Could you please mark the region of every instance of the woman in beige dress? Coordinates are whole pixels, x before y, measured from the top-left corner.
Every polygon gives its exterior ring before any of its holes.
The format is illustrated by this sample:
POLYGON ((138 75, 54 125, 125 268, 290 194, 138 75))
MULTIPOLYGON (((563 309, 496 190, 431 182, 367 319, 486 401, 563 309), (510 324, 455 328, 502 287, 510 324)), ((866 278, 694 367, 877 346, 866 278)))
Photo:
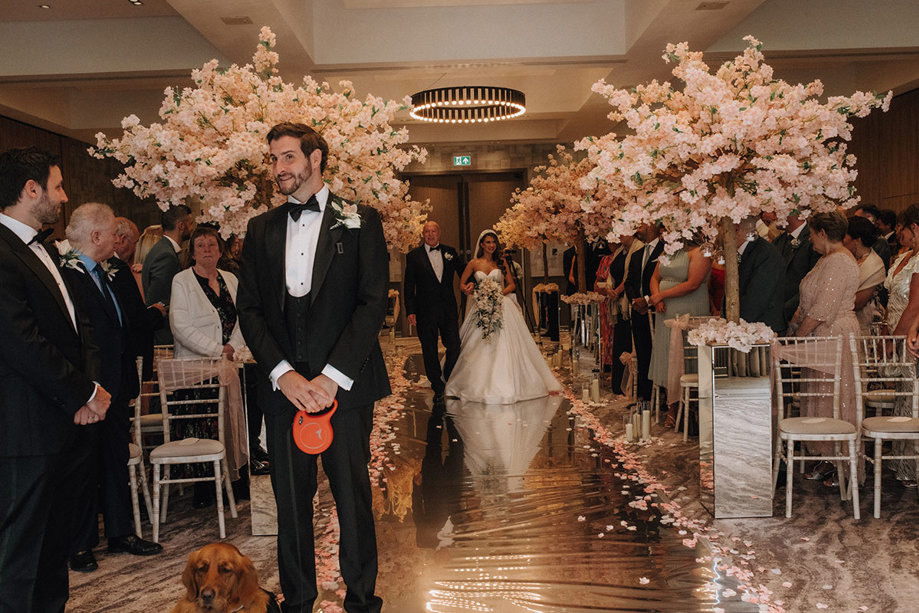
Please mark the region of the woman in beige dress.
MULTIPOLYGON (((854 310, 856 293, 859 283, 858 263, 842 242, 847 230, 847 220, 840 212, 814 214, 808 219, 812 245, 821 257, 813 268, 800 282, 800 304, 790 324, 794 336, 834 337, 842 335, 846 339, 850 333, 858 334, 860 329, 854 310)), ((851 354, 843 350, 840 389, 839 418, 854 424, 856 420, 856 404, 851 354)), ((827 397, 805 398, 802 407, 804 415, 811 417, 833 417, 833 398, 827 397)), ((806 477, 810 479, 824 479, 832 473, 832 466, 821 463, 806 477)), ((828 442, 808 447, 820 455, 832 454, 828 442)), ((833 381, 828 379, 827 384, 817 384, 831 389, 833 381)))

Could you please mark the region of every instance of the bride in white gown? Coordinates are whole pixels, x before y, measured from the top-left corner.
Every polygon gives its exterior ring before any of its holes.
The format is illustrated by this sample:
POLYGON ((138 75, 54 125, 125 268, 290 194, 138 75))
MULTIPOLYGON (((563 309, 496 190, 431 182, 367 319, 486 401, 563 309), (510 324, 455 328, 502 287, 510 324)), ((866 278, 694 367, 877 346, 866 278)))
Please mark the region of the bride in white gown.
POLYGON ((495 254, 499 252, 497 235, 490 229, 480 234, 475 258, 467 266, 461 278, 461 288, 470 295, 474 285, 469 278, 474 278, 477 283, 487 278, 503 285, 502 326, 487 339, 483 338, 482 330, 477 326, 474 309, 469 309, 460 330, 461 350, 458 360, 446 385, 445 395, 468 401, 490 404, 508 404, 542 397, 562 389, 532 338, 516 302, 512 297, 515 287, 509 264, 495 259, 495 254))

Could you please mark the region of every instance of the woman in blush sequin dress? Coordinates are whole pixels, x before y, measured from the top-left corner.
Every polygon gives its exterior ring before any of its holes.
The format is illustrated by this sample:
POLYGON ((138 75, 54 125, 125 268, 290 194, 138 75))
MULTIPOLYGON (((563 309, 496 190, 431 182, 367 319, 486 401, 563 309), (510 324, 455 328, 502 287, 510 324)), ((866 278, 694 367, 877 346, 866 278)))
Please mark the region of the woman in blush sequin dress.
MULTIPOLYGON (((856 424, 856 410, 854 377, 850 352, 846 350, 849 333, 859 334, 860 328, 854 309, 856 292, 859 284, 859 270, 855 258, 842 244, 848 225, 846 219, 840 212, 813 214, 808 220, 811 230, 811 241, 815 250, 822 255, 814 267, 800 282, 800 304, 790 324, 795 336, 833 337, 842 335, 844 339, 840 388, 840 419, 856 424)), ((811 417, 833 417, 833 401, 831 397, 803 398, 802 414, 811 417)), ((821 455, 832 455, 832 446, 828 443, 808 445, 810 450, 821 455)), ((819 466, 808 477, 817 480, 829 473, 828 467, 819 466)), ((824 383, 814 384, 831 391, 832 379, 824 383)))

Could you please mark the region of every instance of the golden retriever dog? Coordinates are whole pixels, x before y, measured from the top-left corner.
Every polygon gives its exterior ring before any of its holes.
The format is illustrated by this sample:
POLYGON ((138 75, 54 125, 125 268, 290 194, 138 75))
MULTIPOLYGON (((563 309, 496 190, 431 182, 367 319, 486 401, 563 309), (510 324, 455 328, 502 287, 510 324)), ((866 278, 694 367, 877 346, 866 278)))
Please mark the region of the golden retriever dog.
POLYGON ((233 545, 226 543, 211 543, 190 554, 187 565, 182 575, 182 581, 187 591, 185 595, 172 609, 172 613, 266 613, 279 610, 269 593, 260 588, 256 571, 249 557, 245 556, 233 545))

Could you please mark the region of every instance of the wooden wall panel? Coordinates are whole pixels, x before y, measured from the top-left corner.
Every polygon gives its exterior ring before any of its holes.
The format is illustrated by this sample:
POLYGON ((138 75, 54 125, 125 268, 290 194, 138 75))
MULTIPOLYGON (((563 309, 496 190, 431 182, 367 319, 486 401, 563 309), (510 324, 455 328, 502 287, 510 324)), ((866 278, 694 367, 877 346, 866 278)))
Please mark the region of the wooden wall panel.
POLYGON ((853 138, 848 150, 857 157, 856 168, 858 172, 856 187, 862 203, 868 203, 899 212, 911 204, 919 204, 919 89, 894 97, 888 113, 874 112, 866 118, 854 120, 853 138))

